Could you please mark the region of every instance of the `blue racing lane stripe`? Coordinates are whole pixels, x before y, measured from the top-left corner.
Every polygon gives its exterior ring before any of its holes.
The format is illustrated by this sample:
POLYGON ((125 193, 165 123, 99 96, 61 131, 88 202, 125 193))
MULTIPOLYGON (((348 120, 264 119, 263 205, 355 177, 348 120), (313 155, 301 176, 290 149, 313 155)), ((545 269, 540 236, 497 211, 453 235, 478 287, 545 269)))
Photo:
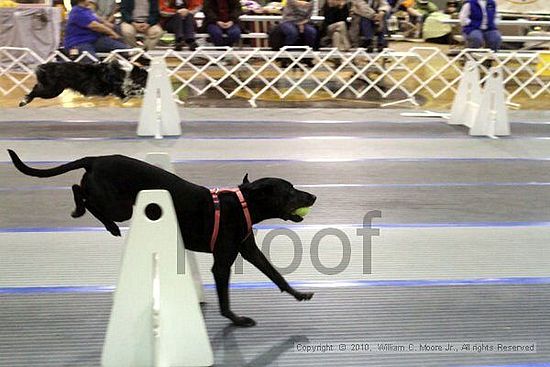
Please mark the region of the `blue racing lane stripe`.
MULTIPOLYGON (((268 136, 260 135, 238 136, 186 136, 185 133, 181 136, 167 136, 163 139, 179 140, 180 139, 189 141, 190 140, 319 140, 323 139, 328 140, 392 140, 404 139, 411 140, 458 140, 487 139, 484 137, 443 136, 433 135, 416 135, 412 136, 408 135, 382 136, 355 136, 335 135, 325 136, 321 135, 297 136, 268 136)), ((150 137, 144 137, 123 136, 119 137, 0 137, 0 141, 10 142, 13 141, 77 141, 141 141, 151 139, 150 137)), ((511 136, 507 137, 501 137, 498 139, 511 140, 550 140, 550 136, 511 136)))
POLYGON ((490 365, 459 365, 461 366, 452 365, 452 367, 550 367, 550 362, 535 362, 531 363, 527 362, 525 363, 508 364, 490 365))
MULTIPOLYGON (((504 228, 527 227, 550 227, 550 221, 514 221, 512 222, 459 222, 445 223, 446 222, 437 223, 373 223, 371 228, 388 229, 427 228, 504 228)), ((81 232, 98 232, 105 231, 105 227, 5 227, 0 229, 0 233, 40 233, 81 232)), ((285 223, 278 225, 264 225, 258 224, 254 225, 254 229, 261 230, 289 229, 296 230, 312 230, 328 228, 364 228, 364 224, 336 223, 312 224, 291 224, 285 223)), ((123 231, 127 231, 130 227, 118 227, 123 231)))
MULTIPOLYGON (((468 183, 454 182, 446 183, 414 183, 392 184, 296 184, 295 187, 300 188, 412 188, 435 187, 515 187, 522 186, 541 187, 550 186, 550 182, 472 182, 468 183)), ((59 190, 69 190, 72 188, 67 186, 35 185, 37 186, 17 187, 0 187, 0 192, 36 191, 59 190)), ((213 185, 208 188, 222 187, 226 185, 213 185)))
MULTIPOLYGON (((550 284, 550 277, 520 277, 516 278, 489 278, 467 279, 409 280, 359 280, 325 281, 295 281, 289 283, 294 287, 334 288, 357 287, 422 287, 445 286, 478 286, 483 285, 487 286, 506 285, 546 285, 550 284)), ((109 293, 115 290, 115 285, 91 286, 40 286, 18 287, 0 287, 0 294, 19 294, 62 293, 109 293)), ((269 289, 278 287, 273 282, 237 282, 231 284, 231 289, 269 289)), ((214 290, 215 284, 208 283, 203 285, 205 289, 214 290)))
MULTIPOLYGON (((218 123, 239 124, 253 123, 256 124, 280 124, 284 123, 297 124, 374 124, 372 123, 385 124, 440 124, 447 120, 439 117, 431 117, 427 119, 422 119, 422 117, 413 117, 409 119, 404 119, 408 116, 400 116, 403 120, 399 121, 361 120, 242 120, 238 121, 234 120, 181 120, 180 123, 185 124, 214 124, 218 123)), ((138 124, 137 120, 116 121, 112 120, 97 120, 85 119, 79 120, 75 119, 59 120, 51 119, 53 120, 1 120, 0 124, 29 123, 85 123, 126 124, 138 124)), ((511 121, 510 124, 523 124, 546 125, 550 125, 550 121, 511 121)))
MULTIPOLYGON (((439 158, 435 157, 433 158, 364 158, 342 159, 256 159, 252 158, 248 159, 204 159, 200 158, 194 159, 180 159, 172 160, 172 164, 229 164, 233 163, 248 164, 263 164, 267 163, 274 164, 281 163, 281 164, 304 163, 350 163, 373 162, 527 162, 550 161, 550 157, 536 158, 510 158, 506 157, 486 158, 439 158)), ((58 165, 70 162, 66 160, 60 161, 24 161, 29 165, 58 165)), ((0 164, 13 165, 12 161, 0 161, 0 164)))

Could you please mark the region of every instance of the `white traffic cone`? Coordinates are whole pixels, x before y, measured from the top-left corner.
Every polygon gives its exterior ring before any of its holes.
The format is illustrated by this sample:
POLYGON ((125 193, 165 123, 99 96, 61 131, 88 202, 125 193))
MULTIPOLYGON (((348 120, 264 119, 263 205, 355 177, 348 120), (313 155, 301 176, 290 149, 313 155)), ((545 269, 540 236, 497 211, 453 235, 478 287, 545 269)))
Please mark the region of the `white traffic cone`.
POLYGON ((172 96, 173 91, 167 71, 167 67, 163 58, 154 58, 151 64, 147 80, 145 94, 142 104, 137 132, 137 136, 153 136, 160 139, 164 136, 181 136, 181 130, 180 119, 177 105, 172 96))
POLYGON ((454 125, 464 125, 470 128, 479 108, 479 102, 481 97, 480 74, 476 61, 471 60, 466 63, 464 68, 457 92, 453 101, 450 118, 448 123, 454 125))
POLYGON ((506 104, 506 100, 502 72, 502 70, 498 67, 491 68, 482 93, 481 100, 477 115, 471 128, 469 134, 473 136, 506 136, 510 135, 510 126, 506 104))

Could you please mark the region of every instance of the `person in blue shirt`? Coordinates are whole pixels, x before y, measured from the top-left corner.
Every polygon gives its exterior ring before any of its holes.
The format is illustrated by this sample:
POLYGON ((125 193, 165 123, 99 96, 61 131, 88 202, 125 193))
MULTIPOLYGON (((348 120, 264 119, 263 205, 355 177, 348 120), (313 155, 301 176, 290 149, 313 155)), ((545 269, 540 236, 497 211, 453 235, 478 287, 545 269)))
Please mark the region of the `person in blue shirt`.
POLYGON ((64 46, 70 55, 74 55, 86 51, 96 58, 96 52, 110 52, 117 49, 129 49, 130 46, 121 41, 121 36, 117 33, 91 10, 91 4, 96 0, 72 0, 72 9, 69 14, 65 31, 64 46))
POLYGON ((497 20, 497 13, 495 0, 466 0, 463 5, 459 17, 468 48, 482 48, 484 44, 493 51, 497 51, 501 45, 501 35, 496 26, 497 20))

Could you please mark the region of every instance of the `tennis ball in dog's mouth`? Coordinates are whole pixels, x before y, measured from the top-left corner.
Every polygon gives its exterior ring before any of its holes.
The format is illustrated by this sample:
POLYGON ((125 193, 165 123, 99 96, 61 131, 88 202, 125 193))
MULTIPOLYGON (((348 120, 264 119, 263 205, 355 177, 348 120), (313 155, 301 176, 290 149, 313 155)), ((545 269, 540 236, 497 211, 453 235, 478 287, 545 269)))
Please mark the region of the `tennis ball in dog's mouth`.
POLYGON ((297 215, 301 217, 305 217, 309 212, 310 211, 310 207, 302 207, 293 211, 292 214, 297 215))

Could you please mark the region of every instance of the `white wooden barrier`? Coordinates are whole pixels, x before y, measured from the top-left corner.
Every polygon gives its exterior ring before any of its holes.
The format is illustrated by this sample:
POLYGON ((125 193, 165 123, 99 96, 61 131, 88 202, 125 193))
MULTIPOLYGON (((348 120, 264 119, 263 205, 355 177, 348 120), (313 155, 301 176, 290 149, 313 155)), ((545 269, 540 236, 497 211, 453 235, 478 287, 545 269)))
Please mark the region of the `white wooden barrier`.
MULTIPOLYGON (((200 303, 205 303, 205 299, 204 295, 202 277, 201 277, 197 261, 194 252, 186 250, 186 254, 190 268, 191 273, 195 286, 196 293, 200 303)), ((167 171, 175 174, 175 170, 171 161, 170 157, 167 153, 161 152, 153 152, 146 155, 145 161, 151 164, 161 168, 167 171)))
POLYGON ((503 82, 502 71, 500 68, 491 68, 489 77, 486 82, 483 90, 478 111, 471 127, 469 134, 473 136, 488 136, 490 137, 510 135, 510 127, 503 82))
POLYGON ((491 68, 488 75, 485 80, 485 84, 483 89, 481 89, 481 82, 479 74, 478 64, 473 61, 468 61, 463 71, 458 90, 452 105, 450 117, 448 123, 454 125, 466 125, 469 129, 469 135, 474 136, 484 136, 493 137, 510 135, 510 126, 506 102, 502 71, 500 67, 491 68))
POLYGON ((138 194, 129 231, 126 238, 126 245, 102 354, 102 367, 138 367, 209 366, 213 365, 213 354, 197 297, 182 239, 170 194, 164 190, 145 190, 138 194))
POLYGON ((479 108, 481 96, 480 74, 476 61, 471 60, 466 63, 464 68, 457 92, 452 105, 449 124, 456 125, 464 125, 468 127, 471 127, 479 108))
POLYGON ((164 58, 157 57, 152 61, 147 80, 145 94, 142 105, 140 115, 137 131, 137 136, 153 136, 159 139, 165 136, 181 136, 181 131, 180 118, 177 105, 172 96, 173 91, 164 58))

